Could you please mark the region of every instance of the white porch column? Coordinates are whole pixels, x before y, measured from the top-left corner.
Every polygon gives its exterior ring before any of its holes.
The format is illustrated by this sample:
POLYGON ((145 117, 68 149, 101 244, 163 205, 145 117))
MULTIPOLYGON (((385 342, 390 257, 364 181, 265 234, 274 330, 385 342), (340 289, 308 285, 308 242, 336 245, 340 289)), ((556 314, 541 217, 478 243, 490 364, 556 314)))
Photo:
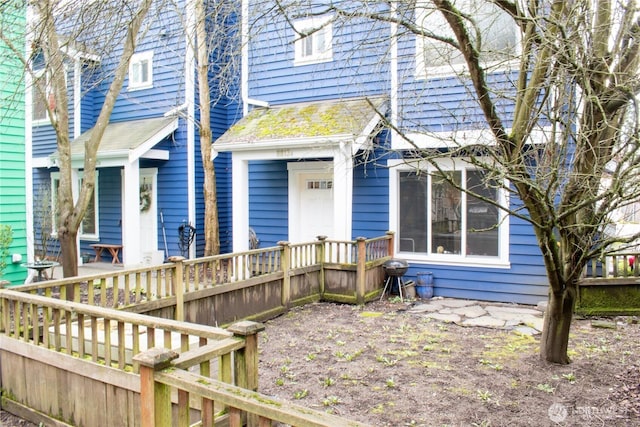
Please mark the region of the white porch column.
POLYGON ((351 240, 352 224, 352 205, 353 183, 353 162, 351 154, 351 144, 342 142, 339 146, 334 156, 333 163, 334 219, 334 224, 335 238, 341 240, 351 240))
POLYGON ((233 204, 232 208, 233 249, 234 252, 247 251, 249 246, 249 173, 248 160, 243 159, 234 153, 232 156, 232 196, 233 204))
POLYGON ((123 258, 122 261, 125 266, 133 266, 138 265, 142 262, 140 239, 140 188, 139 163, 137 160, 125 163, 124 167, 123 182, 122 188, 123 194, 122 219, 121 217, 122 229, 123 258))

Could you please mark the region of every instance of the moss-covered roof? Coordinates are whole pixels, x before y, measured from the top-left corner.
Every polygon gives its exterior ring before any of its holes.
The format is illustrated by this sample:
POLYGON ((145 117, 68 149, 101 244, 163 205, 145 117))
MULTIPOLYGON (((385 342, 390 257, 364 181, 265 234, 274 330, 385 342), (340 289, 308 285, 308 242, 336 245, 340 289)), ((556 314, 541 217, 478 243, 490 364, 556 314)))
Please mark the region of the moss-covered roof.
MULTIPOLYGON (((147 149, 154 145, 171 134, 177 127, 177 117, 159 117, 137 120, 113 123, 108 124, 101 140, 98 152, 98 158, 114 153, 126 153, 132 150, 136 150, 146 144, 150 145, 147 149)), ((70 146, 72 158, 84 157, 84 144, 90 138, 94 128, 91 128, 72 141, 70 146)), ((57 150, 50 156, 54 158, 58 157, 57 150)))
POLYGON ((332 136, 361 136, 366 127, 379 116, 380 111, 384 114, 386 97, 376 97, 374 98, 359 98, 340 100, 331 100, 281 105, 265 108, 256 108, 234 125, 215 142, 217 146, 229 144, 256 143, 271 141, 282 141, 292 139, 309 138, 328 139, 332 136))

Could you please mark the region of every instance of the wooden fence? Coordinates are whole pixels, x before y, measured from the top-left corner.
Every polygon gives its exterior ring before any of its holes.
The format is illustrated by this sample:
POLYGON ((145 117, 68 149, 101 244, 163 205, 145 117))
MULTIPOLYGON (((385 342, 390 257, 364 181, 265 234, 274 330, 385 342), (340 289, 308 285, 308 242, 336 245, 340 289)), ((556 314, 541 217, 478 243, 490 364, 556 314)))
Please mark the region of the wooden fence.
POLYGON ((181 257, 169 258, 172 262, 160 265, 31 284, 18 287, 21 291, 64 300, 68 299, 94 306, 117 309, 212 326, 225 325, 241 319, 265 320, 287 311, 290 307, 320 300, 362 304, 376 298, 384 281, 383 263, 393 255, 393 232, 373 239, 360 238, 355 241, 336 241, 321 239, 316 242, 293 244, 282 242, 275 247, 187 260, 181 257))
MULTIPOLYGON (((215 411, 215 404, 222 404, 226 408, 228 417, 227 422, 230 427, 240 427, 245 425, 262 427, 271 426, 273 421, 279 422, 289 426, 320 427, 357 427, 366 425, 287 402, 276 400, 272 397, 253 392, 257 388, 257 384, 246 384, 242 387, 234 386, 224 382, 211 379, 181 368, 180 358, 175 352, 157 347, 135 357, 140 366, 142 410, 142 427, 186 427, 190 425, 188 400, 195 398, 201 400, 202 413, 201 426, 214 426, 218 420, 215 411), (171 400, 172 390, 177 390, 178 396, 182 396, 176 411, 171 400)), ((257 366, 257 348, 248 344, 242 356, 243 366, 257 366)))
POLYGON ((640 253, 616 253, 592 259, 585 271, 578 288, 578 298, 576 306, 576 313, 586 315, 640 315, 640 253))
MULTIPOLYGON (((111 425, 140 426, 140 365, 134 356, 157 347, 174 350, 178 355, 177 364, 180 369, 197 364, 198 374, 210 378, 213 364, 217 367, 217 381, 255 393, 257 382, 256 363, 245 355, 260 327, 238 327, 236 320, 266 318, 288 310, 291 306, 318 299, 362 303, 380 294, 384 276, 381 266, 392 255, 393 233, 379 238, 342 242, 325 240, 303 244, 281 243, 276 247, 191 260, 177 258, 166 264, 103 274, 43 282, 0 290, 0 377, 3 393, 2 406, 31 419, 39 416, 49 424, 57 419, 72 425, 111 425), (231 324, 227 329, 215 327, 218 323, 231 324)), ((204 385, 201 378, 197 384, 184 385, 170 397, 182 421, 185 417, 210 419, 210 399, 222 405, 212 410, 233 420, 236 409, 281 421, 282 416, 260 407, 258 394, 238 408, 239 402, 201 389, 204 385), (204 392, 200 398, 184 400, 186 395, 195 393, 192 387, 204 392)), ((302 425, 337 425, 332 418, 327 424, 305 424, 305 418, 293 418, 302 425)))

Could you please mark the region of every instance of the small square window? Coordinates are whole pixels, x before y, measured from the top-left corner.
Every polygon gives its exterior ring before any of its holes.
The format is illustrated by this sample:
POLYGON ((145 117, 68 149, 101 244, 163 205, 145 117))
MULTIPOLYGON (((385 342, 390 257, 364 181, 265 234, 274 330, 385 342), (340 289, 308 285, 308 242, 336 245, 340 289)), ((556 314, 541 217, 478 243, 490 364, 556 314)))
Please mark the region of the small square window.
POLYGON ((129 67, 129 90, 151 88, 153 84, 153 51, 147 51, 145 52, 137 53, 132 56, 129 67))
POLYGON ((330 16, 321 18, 306 19, 295 23, 296 34, 297 38, 295 42, 295 54, 294 65, 302 65, 312 63, 327 62, 332 60, 332 25, 330 16))

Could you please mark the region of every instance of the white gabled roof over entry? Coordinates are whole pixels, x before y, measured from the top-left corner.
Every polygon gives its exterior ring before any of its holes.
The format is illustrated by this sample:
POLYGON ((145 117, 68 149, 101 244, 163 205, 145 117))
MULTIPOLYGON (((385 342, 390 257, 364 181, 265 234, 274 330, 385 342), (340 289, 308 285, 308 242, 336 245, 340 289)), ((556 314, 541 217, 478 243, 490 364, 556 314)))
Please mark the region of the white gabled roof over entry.
MULTIPOLYGON (((178 127, 178 117, 160 117, 139 120, 111 123, 106 127, 97 155, 98 166, 105 166, 105 162, 113 165, 133 162, 141 158, 150 158, 162 160, 169 160, 169 152, 165 150, 159 150, 153 149, 157 144, 172 134, 178 127)), ((71 154, 73 162, 82 161, 84 157, 84 145, 91 135, 92 128, 71 142, 71 154)), ((58 150, 50 156, 55 165, 58 156, 58 150)))
POLYGON ((368 98, 337 99, 281 105, 254 109, 214 142, 215 151, 230 151, 234 152, 286 148, 318 147, 324 145, 333 145, 347 141, 354 144, 354 149, 361 149, 366 147, 387 109, 387 98, 381 96, 368 98))

